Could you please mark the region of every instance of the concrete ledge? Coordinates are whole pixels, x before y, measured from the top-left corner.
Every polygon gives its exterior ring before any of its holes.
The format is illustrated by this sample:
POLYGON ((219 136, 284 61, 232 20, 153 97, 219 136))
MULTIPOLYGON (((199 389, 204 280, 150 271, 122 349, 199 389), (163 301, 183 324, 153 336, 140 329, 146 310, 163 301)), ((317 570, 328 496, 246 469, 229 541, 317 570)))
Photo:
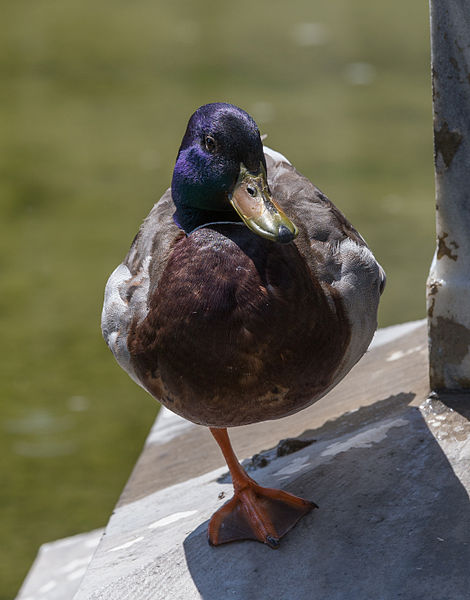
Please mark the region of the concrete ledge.
POLYGON ((17 598, 23 600, 69 600, 73 598, 103 534, 104 530, 100 529, 42 545, 17 598))

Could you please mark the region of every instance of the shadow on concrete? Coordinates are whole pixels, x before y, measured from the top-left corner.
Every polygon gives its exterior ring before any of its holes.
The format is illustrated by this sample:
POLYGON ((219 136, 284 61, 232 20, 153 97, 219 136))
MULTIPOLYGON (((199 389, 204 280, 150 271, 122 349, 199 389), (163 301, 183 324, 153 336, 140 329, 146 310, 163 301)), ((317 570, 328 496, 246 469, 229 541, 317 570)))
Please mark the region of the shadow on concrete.
POLYGON ((275 461, 266 469, 258 469, 254 477, 263 485, 279 485, 291 492, 315 500, 321 508, 306 517, 283 539, 279 550, 274 551, 256 542, 239 542, 216 548, 209 547, 206 536, 207 521, 185 538, 184 547, 188 569, 203 600, 235 599, 330 600, 449 600, 468 600, 470 587, 470 506, 467 493, 417 408, 409 406, 414 394, 400 394, 343 416, 319 429, 303 433, 318 441, 297 454, 309 456, 312 466, 282 485, 275 477, 275 461))
POLYGON ((439 401, 448 408, 457 412, 468 421, 470 421, 470 393, 454 392, 446 391, 448 392, 434 393, 429 397, 439 401))

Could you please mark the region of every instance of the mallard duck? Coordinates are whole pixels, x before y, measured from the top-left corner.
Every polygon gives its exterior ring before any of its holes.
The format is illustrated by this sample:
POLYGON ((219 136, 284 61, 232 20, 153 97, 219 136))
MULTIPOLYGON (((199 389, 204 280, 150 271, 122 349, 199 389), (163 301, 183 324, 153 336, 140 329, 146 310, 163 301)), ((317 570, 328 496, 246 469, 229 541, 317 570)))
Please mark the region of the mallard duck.
POLYGON ((172 411, 193 422, 209 427, 225 458, 232 477, 234 496, 210 520, 208 535, 210 544, 216 545, 240 539, 254 539, 276 548, 280 538, 317 505, 278 489, 261 488, 241 467, 231 446, 226 428, 283 417, 309 406, 332 389, 364 354, 376 329, 378 301, 385 283, 384 273, 364 241, 339 210, 282 155, 263 146, 256 122, 243 110, 226 102, 203 105, 191 116, 176 159, 171 186, 145 219, 123 263, 116 268, 107 282, 102 319, 102 332, 119 365, 141 386, 172 411))

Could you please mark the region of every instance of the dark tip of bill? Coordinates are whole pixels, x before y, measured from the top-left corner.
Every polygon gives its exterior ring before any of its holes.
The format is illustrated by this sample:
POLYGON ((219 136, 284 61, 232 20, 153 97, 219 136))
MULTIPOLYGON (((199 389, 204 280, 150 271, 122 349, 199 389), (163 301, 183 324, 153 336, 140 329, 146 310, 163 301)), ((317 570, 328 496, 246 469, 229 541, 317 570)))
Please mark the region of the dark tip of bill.
POLYGON ((279 548, 280 544, 280 540, 271 536, 267 536, 266 539, 266 544, 270 546, 271 548, 275 549, 279 548))
POLYGON ((281 225, 279 228, 278 232, 277 241, 281 243, 288 243, 292 241, 295 237, 295 234, 290 231, 285 225, 281 225))

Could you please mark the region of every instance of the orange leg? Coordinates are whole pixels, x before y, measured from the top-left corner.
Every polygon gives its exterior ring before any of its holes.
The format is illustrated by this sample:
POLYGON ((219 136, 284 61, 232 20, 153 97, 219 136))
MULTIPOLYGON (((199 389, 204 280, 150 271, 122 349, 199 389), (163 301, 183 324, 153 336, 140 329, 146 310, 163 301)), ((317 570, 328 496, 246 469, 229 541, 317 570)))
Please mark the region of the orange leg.
POLYGON ((281 490, 260 487, 253 479, 248 476, 238 461, 232 448, 226 429, 210 428, 211 432, 220 447, 225 458, 231 475, 234 489, 234 496, 212 516, 208 530, 209 544, 218 545, 235 540, 252 539, 265 543, 272 548, 279 547, 279 538, 289 531, 297 522, 301 518, 317 506, 313 503, 281 490))

